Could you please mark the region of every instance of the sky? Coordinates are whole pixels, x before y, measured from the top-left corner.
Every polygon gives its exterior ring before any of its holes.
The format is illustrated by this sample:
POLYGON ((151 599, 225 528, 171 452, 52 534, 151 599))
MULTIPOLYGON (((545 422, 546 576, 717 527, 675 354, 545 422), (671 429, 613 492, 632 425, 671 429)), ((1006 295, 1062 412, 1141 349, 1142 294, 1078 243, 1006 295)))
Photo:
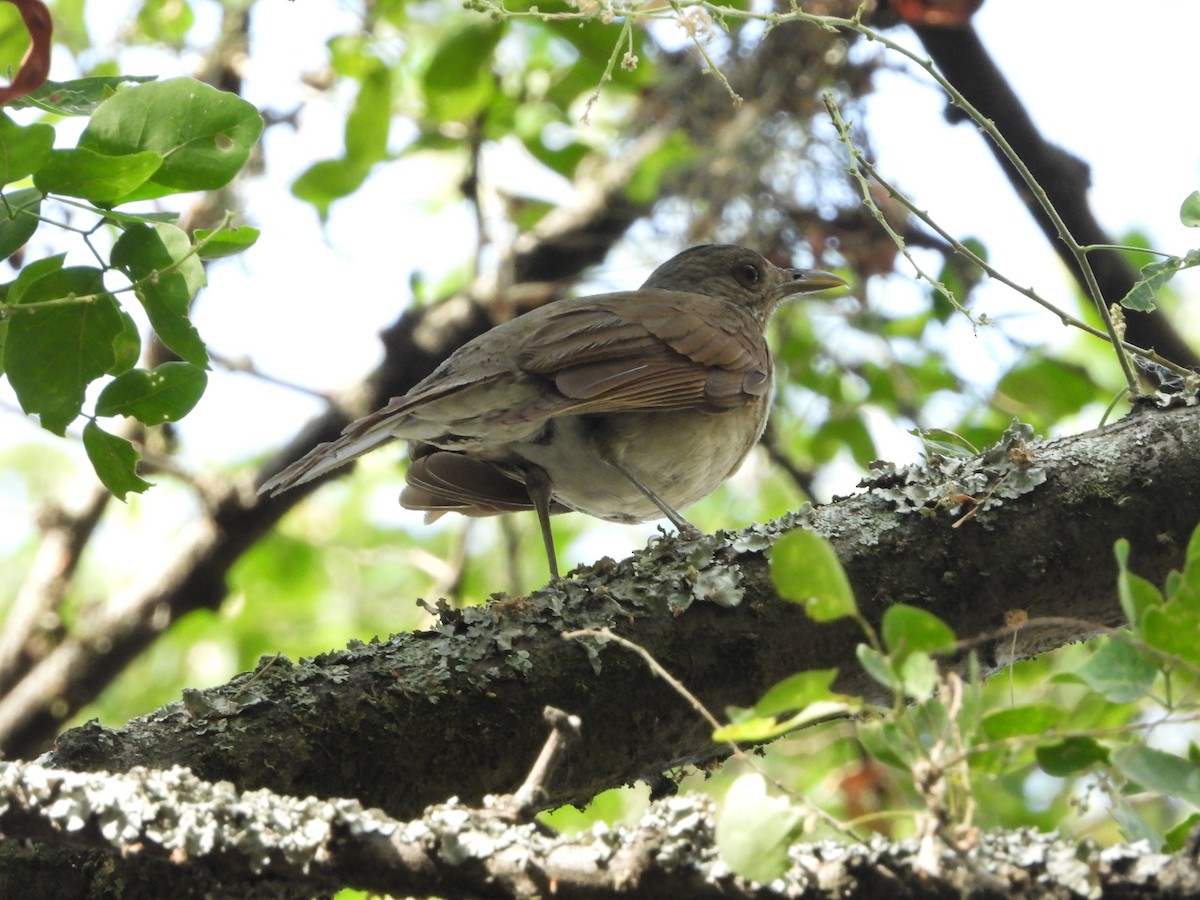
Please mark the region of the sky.
MULTIPOLYGON (((461 262, 460 235, 474 233, 465 209, 433 210, 455 192, 456 175, 433 164, 381 166, 358 194, 337 204, 323 229, 312 208, 290 197, 290 182, 314 160, 340 153, 343 97, 314 97, 301 86, 300 74, 323 67, 326 38, 353 20, 346 4, 258 0, 245 84, 247 100, 281 112, 307 102, 297 131, 278 126, 266 132, 267 172, 242 189, 249 221, 263 231, 251 252, 213 267, 194 316, 203 337, 221 357, 247 358, 276 378, 325 392, 349 385, 374 366, 381 355, 376 334, 402 311, 414 271, 433 284, 461 262)), ((1092 200, 1100 220, 1114 234, 1141 228, 1163 249, 1180 253, 1199 244, 1197 233, 1178 224, 1179 204, 1200 182, 1200 128, 1194 112, 1195 35, 1200 34, 1200 5, 1189 0, 1147 0, 1135 5, 1107 0, 989 0, 975 21, 985 43, 1048 138, 1087 159, 1093 170, 1092 200)), ((974 128, 944 124, 942 96, 920 73, 884 73, 865 115, 881 167, 952 233, 983 237, 993 262, 1008 275, 1055 298, 1073 293, 1062 267, 1015 197, 974 128)), ((201 405, 182 424, 184 462, 195 469, 235 465, 277 446, 322 407, 313 396, 217 370, 201 405)), ((979 298, 984 310, 1010 316, 1005 325, 1037 339, 1061 331, 1054 320, 993 285, 979 298)), ((0 445, 34 442, 61 451, 63 444, 20 415, 6 385, 0 384, 0 445)), ((27 521, 29 493, 0 477, 0 551, 14 534, 14 511, 27 521)), ((486 167, 518 185, 528 178, 526 164, 510 147, 493 148, 486 167)), ((649 269, 615 263, 597 273, 606 288, 634 287, 649 269)), ((149 49, 130 52, 126 71, 165 74, 161 57, 149 49)), ((901 463, 916 457, 916 443, 896 434, 883 435, 885 455, 901 463)), ((912 290, 901 275, 873 285, 876 303, 912 290)), ((115 40, 120 20, 111 1, 93 34, 115 40)), ((959 365, 986 364, 991 352, 966 341, 959 365)), ((1200 313, 1200 279, 1188 272, 1177 283, 1200 313)), ((858 475, 847 466, 826 489, 847 492, 858 475)), ((545 189, 552 200, 570 202, 568 186, 551 182, 545 189)), ((1196 314, 1189 317, 1193 337, 1200 340, 1196 314)), ((392 144, 403 143, 403 126, 396 126, 392 144)), ((79 484, 90 477, 82 464, 79 484)))

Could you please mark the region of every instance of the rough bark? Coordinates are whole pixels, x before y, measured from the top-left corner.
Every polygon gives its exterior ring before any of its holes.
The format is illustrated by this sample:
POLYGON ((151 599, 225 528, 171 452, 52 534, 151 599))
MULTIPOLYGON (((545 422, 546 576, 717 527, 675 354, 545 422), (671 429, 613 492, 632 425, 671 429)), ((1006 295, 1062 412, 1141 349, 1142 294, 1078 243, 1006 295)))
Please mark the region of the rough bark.
POLYGON ((999 485, 1027 482, 1001 501, 1003 486, 981 491, 982 511, 965 518, 961 507, 949 515, 936 504, 961 499, 962 479, 945 479, 961 463, 935 459, 926 469, 883 474, 860 494, 765 525, 685 543, 670 535, 622 563, 602 561, 527 597, 498 599, 486 607, 443 611, 438 628, 292 663, 274 657, 222 687, 193 695, 115 730, 92 724, 63 734, 47 762, 79 771, 187 765, 205 779, 305 795, 352 796, 401 818, 452 795, 474 805, 485 794, 513 791, 543 740, 542 709, 551 704, 583 719, 583 743, 548 789, 547 805, 586 801, 602 789, 722 754, 703 719, 629 651, 591 639, 563 640, 566 630, 609 628, 644 647, 712 710, 751 705, 770 685, 799 670, 838 667, 842 691, 870 695, 877 690, 853 662, 861 634, 847 621, 816 625, 798 606, 780 600, 773 589, 764 552, 779 533, 798 526, 811 527, 832 540, 867 618, 875 622, 894 601, 914 604, 940 615, 962 639, 973 640, 985 669, 1057 646, 1119 621, 1112 543, 1123 536, 1131 541, 1133 570, 1158 584, 1177 567, 1200 514, 1200 408, 1143 412, 1101 429, 1045 444, 1015 442, 992 453, 989 466, 999 485), (1008 613, 1022 609, 1032 620, 1015 637, 1002 632, 1008 613))
POLYGON ((634 825, 591 829, 575 836, 556 835, 534 823, 508 820, 494 804, 480 811, 450 800, 407 822, 391 819, 352 800, 322 801, 279 796, 266 791, 240 793, 230 786, 203 782, 184 770, 138 770, 124 776, 78 775, 31 764, 0 764, 0 830, 33 843, 19 854, 12 839, 0 848, 0 889, 4 896, 109 897, 115 889, 127 900, 164 897, 312 898, 346 887, 405 896, 456 898, 690 898, 841 898, 919 897, 1122 898, 1194 897, 1200 895, 1194 845, 1172 856, 1125 845, 1105 849, 1031 831, 965 834, 953 848, 937 838, 891 843, 877 833, 864 843, 829 840, 791 844, 788 869, 767 885, 733 874, 720 858, 712 798, 689 796, 657 801, 634 825))

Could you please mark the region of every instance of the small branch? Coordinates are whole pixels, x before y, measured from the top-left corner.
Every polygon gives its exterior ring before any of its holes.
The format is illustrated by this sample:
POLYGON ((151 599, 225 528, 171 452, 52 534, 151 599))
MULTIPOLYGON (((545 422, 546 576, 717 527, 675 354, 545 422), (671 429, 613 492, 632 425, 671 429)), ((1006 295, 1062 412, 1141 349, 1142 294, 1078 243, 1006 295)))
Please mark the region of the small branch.
POLYGON ((50 649, 50 645, 37 649, 38 635, 55 630, 46 622, 50 618, 55 619, 83 552, 101 516, 113 496, 98 484, 91 491, 83 503, 73 510, 54 504, 39 516, 43 529, 40 545, 11 606, 0 635, 0 696, 19 680, 50 649))
POLYGON ((577 716, 571 715, 551 706, 546 706, 543 713, 545 720, 551 727, 551 732, 523 784, 515 793, 498 801, 495 808, 514 821, 526 821, 537 811, 546 807, 549 794, 547 788, 556 770, 561 764, 568 749, 581 738, 581 719, 577 716))
MULTIPOLYGON (((851 155, 852 165, 850 172, 859 184, 863 201, 912 265, 919 276, 945 296, 952 305, 973 319, 944 285, 924 272, 908 252, 905 239, 892 228, 872 197, 867 177, 885 189, 888 194, 950 245, 953 251, 996 280, 1051 312, 1065 324, 1112 343, 1113 335, 1072 315, 1039 295, 1034 289, 1022 286, 1001 272, 938 224, 926 211, 921 209, 897 187, 881 175, 877 169, 854 144, 848 125, 832 95, 827 91, 823 99, 842 143, 851 155)), ((1125 351, 1158 364, 1183 377, 1192 374, 1190 370, 1163 357, 1153 350, 1140 347, 1122 339, 1119 344, 1125 351)))

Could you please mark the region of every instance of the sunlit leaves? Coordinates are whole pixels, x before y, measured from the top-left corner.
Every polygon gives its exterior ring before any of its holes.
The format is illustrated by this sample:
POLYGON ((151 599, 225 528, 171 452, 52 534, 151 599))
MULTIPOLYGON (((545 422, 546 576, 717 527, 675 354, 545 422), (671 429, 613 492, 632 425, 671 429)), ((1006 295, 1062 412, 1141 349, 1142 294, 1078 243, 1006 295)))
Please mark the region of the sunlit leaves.
POLYGON ((100 416, 132 416, 148 426, 177 421, 190 412, 203 393, 207 382, 207 375, 203 369, 186 362, 167 362, 151 370, 135 369, 123 373, 105 387, 96 401, 96 413, 100 416))
POLYGON ((79 147, 116 157, 150 151, 163 157, 162 165, 140 187, 123 196, 122 200, 148 199, 182 191, 209 190, 225 186, 244 165, 264 125, 255 107, 238 97, 186 77, 142 84, 120 91, 97 108, 80 138, 79 147))
POLYGON ((1180 219, 1182 224, 1188 227, 1200 227, 1200 191, 1194 191, 1186 197, 1181 206, 1180 213, 1180 219))
POLYGON ((393 98, 392 73, 381 61, 366 57, 360 68, 358 93, 345 125, 345 149, 343 157, 315 162, 293 183, 292 191, 295 196, 312 204, 323 218, 327 215, 329 207, 335 200, 353 193, 360 187, 374 165, 386 157, 393 98))
POLYGON ((136 474, 138 454, 130 442, 105 431, 94 422, 89 422, 85 427, 83 433, 84 448, 93 467, 101 481, 113 495, 123 500, 128 493, 141 493, 153 485, 136 474))
POLYGON ((1078 679, 1113 703, 1130 703, 1146 695, 1154 685, 1159 672, 1159 663, 1149 654, 1130 643, 1127 634, 1102 640, 1097 649, 1070 677, 1078 679))
POLYGON ((857 611, 852 588, 831 544, 819 535, 800 528, 782 536, 770 550, 772 583, 781 598, 800 604, 815 621, 824 622, 851 615, 857 611))
POLYGON ((39 123, 23 126, 16 125, 7 115, 0 113, 0 186, 14 182, 31 174, 40 168, 50 153, 53 146, 55 132, 51 126, 39 123))
POLYGON ((41 192, 33 188, 8 192, 0 203, 0 258, 6 259, 26 244, 37 228, 42 198, 41 192))
POLYGON ((860 710, 862 703, 856 699, 832 691, 832 685, 837 675, 837 669, 822 669, 796 673, 773 686, 750 711, 731 711, 732 723, 714 732, 713 740, 755 743, 771 740, 806 724, 835 715, 843 715, 860 710))
POLYGON ((157 223, 153 225, 140 224, 129 227, 117 242, 112 251, 112 263, 122 268, 133 282, 137 296, 142 303, 156 332, 166 345, 186 361, 202 367, 208 364, 207 350, 187 316, 190 300, 205 282, 204 268, 192 250, 191 243, 185 233, 173 225, 157 223))
POLYGON ((159 154, 149 151, 112 156, 84 148, 54 150, 49 159, 36 174, 34 181, 39 191, 86 199, 97 204, 113 203, 127 196, 146 181, 162 166, 163 159, 159 154))
MULTIPOLYGON (((104 267, 62 267, 63 256, 30 260, 0 292, 0 369, 7 376, 24 412, 37 415, 43 427, 60 435, 82 414, 89 385, 108 376, 115 377, 98 395, 96 416, 128 415, 149 425, 178 420, 196 404, 206 384, 207 350, 189 319, 189 305, 206 280, 202 261, 243 251, 257 240, 257 230, 221 227, 198 233, 195 241, 169 221, 169 212, 128 213, 113 208, 127 202, 225 186, 243 166, 263 126, 256 109, 244 100, 189 78, 154 81, 116 76, 47 84, 15 105, 35 106, 65 115, 91 116, 76 145, 54 148, 55 128, 46 124, 19 126, 0 114, 0 158, 6 165, 5 182, 31 176, 36 187, 7 191, 0 206, 0 255, 11 258, 42 228, 58 224, 44 211, 58 197, 80 198, 95 206, 74 202, 75 209, 101 217, 118 233, 104 267), (148 371, 134 369, 142 343, 131 315, 119 305, 131 287, 161 341, 181 359, 148 371), (108 287, 105 277, 121 273, 129 280, 125 288, 108 287)), ((129 442, 103 430, 93 419, 84 428, 84 448, 103 483, 120 496, 150 486, 136 474, 137 453, 129 442)), ((146 4, 147 14, 167 16, 178 27, 191 27, 165 4, 146 4)))
POLYGON ((733 871, 746 878, 765 884, 780 876, 788 867, 788 847, 803 822, 804 812, 785 798, 769 796, 762 776, 751 773, 739 777, 730 788, 717 820, 716 841, 722 859, 733 871))
POLYGON ((196 252, 200 259, 205 260, 217 259, 241 253, 256 243, 260 234, 259 229, 249 226, 242 226, 233 228, 209 229, 196 229, 193 234, 196 245, 196 252))
POLYGON ((492 55, 504 31, 503 25, 484 19, 474 19, 448 32, 435 50, 421 78, 428 114, 438 121, 464 121, 474 116, 489 102, 497 88, 492 72, 492 55))
POLYGON ((6 373, 25 413, 37 414, 43 427, 61 436, 83 408, 85 386, 109 371, 117 358, 112 344, 125 328, 115 298, 104 289, 101 270, 88 267, 72 267, 47 273, 20 291, 20 309, 13 311, 6 336, 4 363, 6 373))

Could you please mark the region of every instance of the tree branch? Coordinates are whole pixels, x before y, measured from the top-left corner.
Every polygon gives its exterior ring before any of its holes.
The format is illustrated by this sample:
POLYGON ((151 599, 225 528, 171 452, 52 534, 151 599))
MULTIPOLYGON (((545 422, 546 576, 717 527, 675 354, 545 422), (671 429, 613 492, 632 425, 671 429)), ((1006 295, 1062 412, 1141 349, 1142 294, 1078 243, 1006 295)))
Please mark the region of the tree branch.
POLYGON ((519 823, 451 801, 430 807, 411 821, 396 821, 352 801, 279 796, 268 791, 238 792, 229 785, 204 782, 185 769, 137 770, 124 775, 70 773, 34 764, 0 764, 0 826, 8 849, 27 843, 20 856, 0 849, 0 882, 20 884, 28 896, 107 896, 119 883, 121 896, 134 900, 172 896, 236 896, 244 898, 307 898, 346 887, 401 896, 598 898, 735 898, 804 897, 872 900, 881 896, 959 896, 976 890, 1027 897, 1059 897, 1104 888, 1103 896, 1158 897, 1194 889, 1195 859, 1190 848, 1173 856, 1146 853, 1143 848, 1082 846, 1056 836, 1023 832, 977 835, 955 848, 940 845, 932 855, 914 839, 892 844, 878 834, 866 846, 831 842, 793 844, 790 868, 768 887, 731 873, 719 856, 712 798, 693 795, 658 801, 634 825, 598 828, 573 836, 558 835, 534 823, 519 823))
POLYGON ((1147 412, 1080 436, 1000 450, 985 469, 1009 487, 1025 478, 1024 492, 1002 500, 997 490, 975 499, 976 515, 937 508, 960 490, 944 477, 949 461, 879 477, 863 493, 765 525, 686 542, 669 535, 621 564, 603 560, 524 598, 502 598, 483 608, 443 609, 436 628, 293 663, 272 658, 251 673, 110 731, 94 723, 63 734, 49 760, 55 766, 84 770, 187 765, 204 778, 292 793, 356 797, 401 818, 452 795, 476 804, 484 794, 512 792, 541 745, 545 705, 569 710, 583 722, 584 744, 546 789, 547 805, 586 801, 603 789, 723 754, 706 722, 632 653, 591 640, 563 641, 563 631, 607 628, 643 646, 711 710, 752 705, 767 688, 800 669, 840 668, 839 691, 878 697, 878 689, 853 662, 861 634, 848 621, 814 624, 800 608, 775 597, 763 553, 781 531, 803 525, 830 537, 847 571, 865 616, 875 623, 894 601, 916 604, 944 618, 962 639, 974 639, 985 671, 1075 640, 1120 621, 1112 543, 1122 536, 1132 541, 1134 570, 1157 584, 1182 563, 1184 549, 1200 515, 1200 408, 1147 412), (1032 621, 1015 636, 1003 630, 1007 615, 1020 608, 1032 621))

